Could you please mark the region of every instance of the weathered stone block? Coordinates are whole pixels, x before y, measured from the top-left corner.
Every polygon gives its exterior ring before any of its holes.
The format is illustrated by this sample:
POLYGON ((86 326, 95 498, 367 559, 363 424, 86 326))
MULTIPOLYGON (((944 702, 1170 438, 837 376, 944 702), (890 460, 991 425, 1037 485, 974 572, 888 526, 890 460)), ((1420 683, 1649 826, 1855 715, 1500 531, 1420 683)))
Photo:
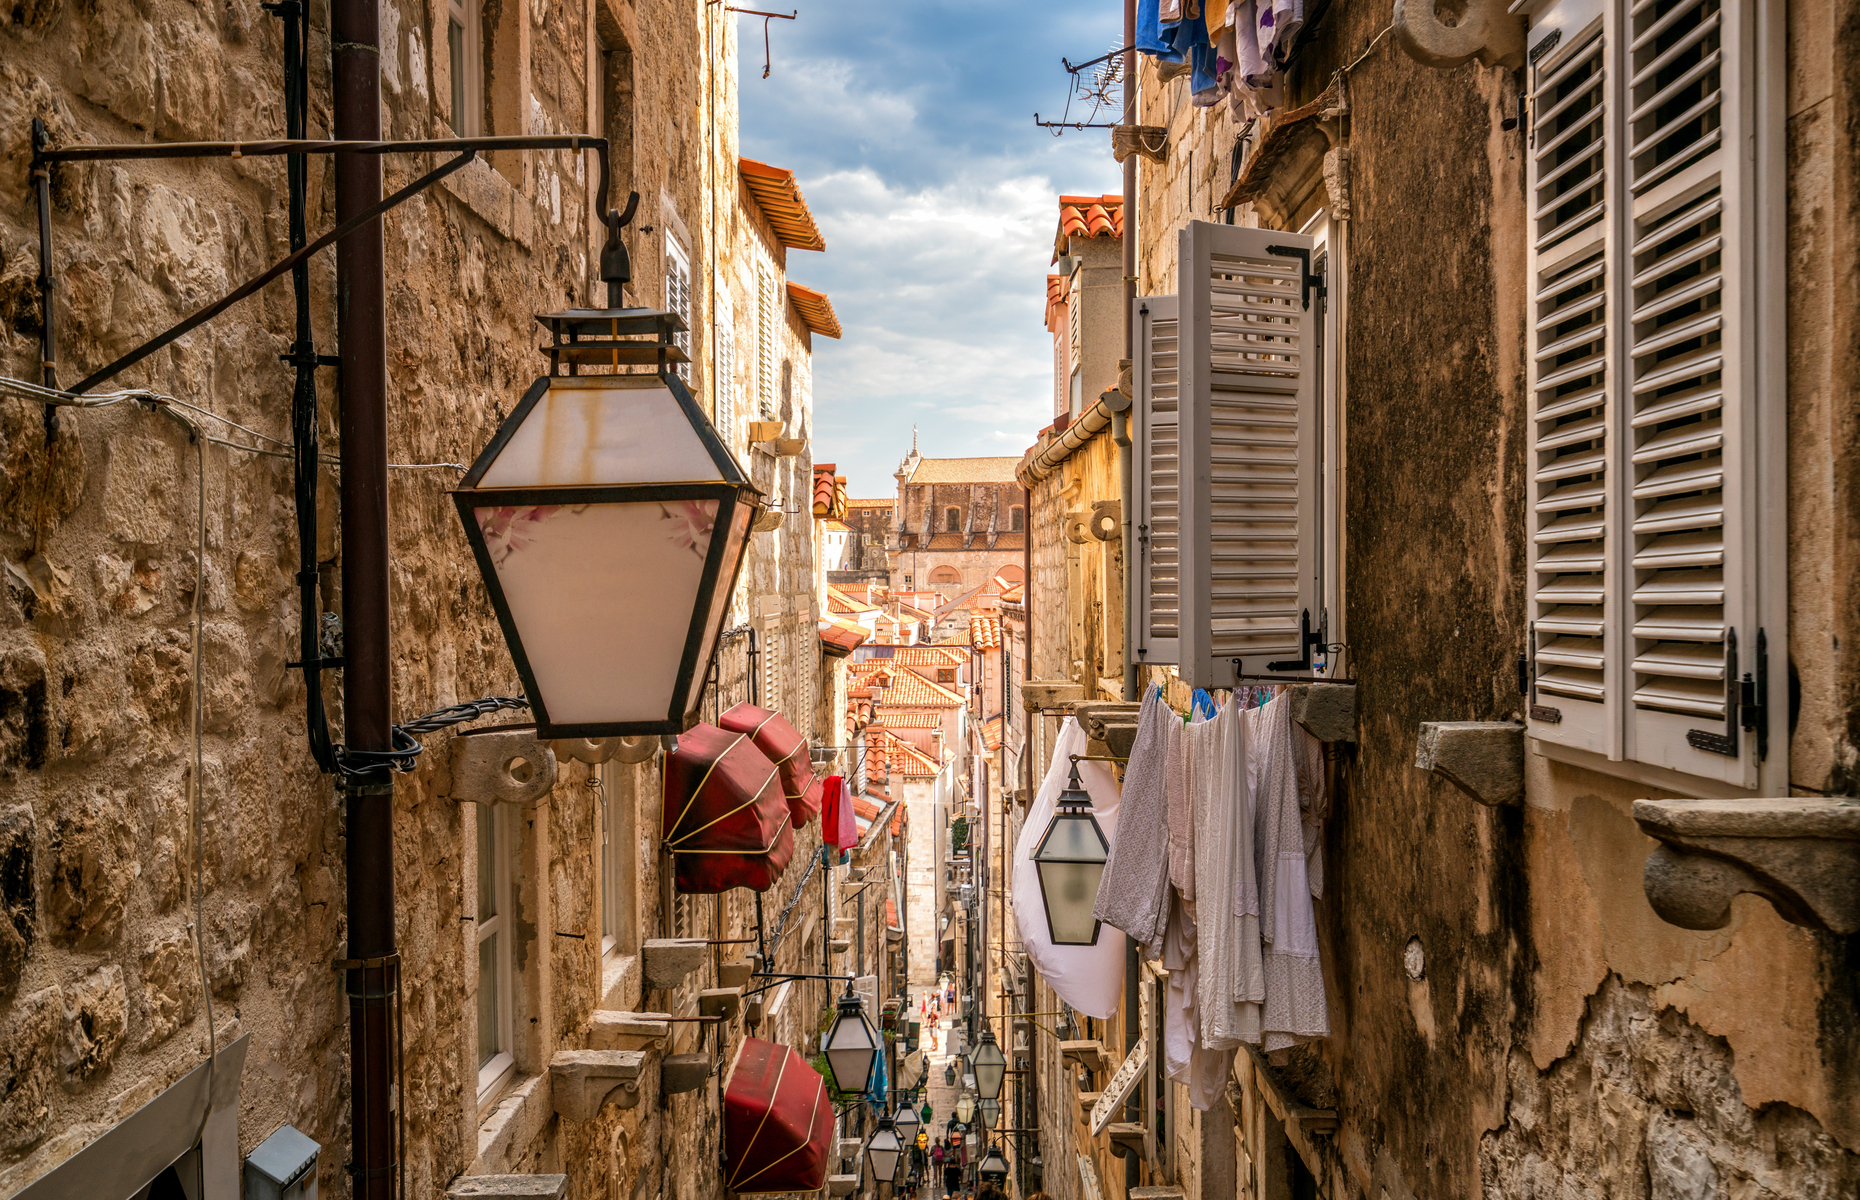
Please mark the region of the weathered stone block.
POLYGON ((471 803, 529 805, 548 795, 558 776, 557 760, 547 744, 537 740, 534 729, 503 730, 491 728, 470 731, 454 737, 450 745, 448 794, 456 801, 471 803))
POLYGON ((666 1056, 661 1065, 661 1091, 668 1096, 693 1091, 701 1087, 709 1076, 712 1064, 709 1054, 698 1053, 666 1056))
POLYGON ((137 863, 132 852, 131 828, 120 806, 108 792, 100 792, 88 797, 72 796, 52 826, 47 848, 51 860, 46 899, 46 919, 53 941, 83 948, 99 948, 112 942, 119 931, 130 886, 137 875, 137 863))
POLYGON ((559 1051, 552 1056, 549 1069, 554 1110, 559 1115, 578 1121, 592 1121, 609 1098, 616 1098, 622 1108, 633 1108, 639 1101, 640 1076, 645 1067, 646 1055, 640 1051, 604 1050, 559 1051))
POLYGON ((694 971, 702 966, 709 949, 703 939, 649 939, 643 944, 642 955, 646 987, 654 989, 667 989, 675 987, 694 971))
POLYGON ((67 1075, 75 1082, 86 1081, 108 1070, 123 1042, 126 1029, 127 1001, 121 968, 112 963, 92 973, 82 981, 66 988, 64 995, 64 1023, 66 1035, 62 1064, 67 1075))
POLYGON ((748 960, 738 960, 722 964, 719 970, 719 981, 722 986, 741 990, 747 986, 753 974, 754 964, 748 960))
POLYGON ((36 896, 33 866, 33 816, 30 808, 24 805, 0 811, 0 1003, 9 1000, 16 990, 36 933, 36 896))
POLYGON ((498 1175, 463 1176, 455 1180, 447 1187, 446 1196, 452 1200, 563 1200, 567 1195, 567 1178, 565 1174, 502 1174, 498 1175))
POLYGON ((1421 725, 1415 765, 1455 785, 1478 802, 1492 806, 1521 803, 1523 796, 1524 725, 1510 722, 1426 722, 1421 725))
POLYGON ((1320 741, 1330 743, 1352 743, 1356 741, 1356 709, 1357 687, 1345 684, 1295 684, 1289 690, 1292 720, 1320 741))
POLYGON ((600 1050, 662 1050, 670 1037, 669 1014, 655 1013, 620 1012, 600 1010, 590 1016, 588 1036, 590 1048, 600 1050))
POLYGON ((1021 686, 1023 704, 1030 710, 1045 710, 1059 708, 1076 703, 1084 698, 1084 686, 1070 681, 1035 681, 1024 682, 1021 686))
POLYGON ((51 1061, 64 1011, 56 988, 47 988, 21 998, 14 1006, 12 1016, 0 1041, 0 1078, 9 1082, 0 1096, 0 1152, 14 1153, 36 1143, 47 1131, 51 1109, 47 1101, 49 1077, 54 1068, 51 1061))
POLYGON ((724 988, 704 989, 698 993, 697 1002, 700 1015, 721 1017, 725 1021, 733 1020, 740 1007, 742 996, 742 987, 725 987, 724 988))

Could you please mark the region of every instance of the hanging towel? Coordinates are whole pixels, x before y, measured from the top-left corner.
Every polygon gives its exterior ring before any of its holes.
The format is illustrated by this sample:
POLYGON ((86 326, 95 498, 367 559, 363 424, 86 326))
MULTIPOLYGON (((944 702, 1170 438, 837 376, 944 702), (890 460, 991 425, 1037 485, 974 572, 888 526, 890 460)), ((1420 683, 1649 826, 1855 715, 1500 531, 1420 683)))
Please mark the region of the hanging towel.
POLYGON ((1211 720, 1187 726, 1189 779, 1196 829, 1196 945, 1199 958, 1198 1005, 1202 1049, 1231 1049, 1243 1042, 1257 1042, 1261 1035, 1261 1001, 1265 999, 1266 979, 1261 966, 1260 918, 1257 902, 1243 903, 1240 898, 1257 895, 1250 796, 1247 785, 1244 713, 1232 698, 1211 720))
POLYGON ((1199 967, 1194 910, 1173 889, 1161 963, 1169 973, 1165 991, 1163 1052, 1166 1072, 1171 1079, 1187 1086, 1191 1103, 1197 1110, 1206 1111, 1223 1095, 1234 1057, 1233 1049, 1210 1049, 1202 1047, 1198 1005, 1199 967))
POLYGON ((1153 689, 1140 708, 1139 721, 1126 769, 1119 809, 1122 833, 1113 843, 1094 906, 1095 917, 1136 939, 1148 960, 1159 958, 1168 915, 1170 833, 1166 787, 1169 727, 1181 724, 1153 689))
POLYGON ((1266 59, 1283 58, 1290 50, 1293 40, 1304 24, 1304 0, 1255 0, 1257 40, 1260 51, 1266 59))
MULTIPOLYGON (((1094 946, 1055 946, 1051 942, 1040 891, 1037 868, 1031 859, 1056 811, 1058 795, 1067 785, 1070 769, 1069 754, 1087 754, 1087 736, 1075 718, 1067 716, 1056 739, 1047 773, 1029 809, 1016 847, 1011 876, 1012 896, 1022 947, 1029 960, 1059 996, 1079 1012, 1098 1019, 1108 1019, 1116 1011, 1122 995, 1126 935, 1113 927, 1102 928, 1094 946)), ((1078 764, 1081 783, 1092 799, 1096 819, 1109 845, 1116 846, 1119 788, 1106 763, 1089 760, 1078 764)))
POLYGON ((1181 63, 1184 56, 1175 50, 1172 39, 1175 22, 1179 22, 1180 0, 1176 0, 1177 17, 1171 19, 1171 23, 1166 30, 1162 23, 1160 13, 1161 0, 1138 0, 1136 48, 1141 52, 1156 58, 1162 63, 1181 63))
POLYGON ((1294 722, 1293 733, 1306 864, 1312 898, 1321 898, 1323 893, 1322 824, 1328 814, 1329 801, 1323 758, 1323 742, 1294 722))
POLYGON ((846 794, 843 776, 828 776, 823 782, 822 797, 822 820, 823 840, 830 845, 846 850, 856 845, 858 840, 854 808, 851 798, 846 794))
POLYGON ((1165 784, 1169 841, 1169 880, 1187 902, 1193 904, 1196 894, 1194 872, 1195 823, 1187 787, 1187 744, 1184 725, 1178 720, 1167 721, 1167 735, 1165 747, 1165 784))
POLYGON ((1258 897, 1266 989, 1263 1017, 1264 1047, 1270 1051, 1329 1034, 1327 1007, 1306 856, 1304 826, 1289 700, 1281 697, 1253 713, 1260 786, 1257 810, 1258 897))

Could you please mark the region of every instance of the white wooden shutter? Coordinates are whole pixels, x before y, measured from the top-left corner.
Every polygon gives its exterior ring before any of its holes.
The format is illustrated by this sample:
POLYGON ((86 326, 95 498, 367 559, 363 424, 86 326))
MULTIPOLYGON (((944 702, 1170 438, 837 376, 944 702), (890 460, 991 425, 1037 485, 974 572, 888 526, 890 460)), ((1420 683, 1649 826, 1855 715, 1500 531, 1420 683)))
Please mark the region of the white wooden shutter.
POLYGON ((1196 687, 1232 687, 1236 673, 1257 674, 1294 669, 1271 665, 1307 662, 1304 629, 1319 621, 1316 547, 1317 465, 1316 354, 1320 295, 1304 281, 1314 239, 1307 235, 1191 221, 1179 235, 1180 497, 1181 675, 1196 687))
MULTIPOLYGON (((684 319, 687 329, 674 335, 674 343, 689 356, 692 346, 691 330, 693 326, 692 299, 689 261, 682 247, 668 237, 666 241, 666 309, 684 319)), ((688 384, 690 380, 690 366, 686 362, 675 367, 675 373, 688 384)))
POLYGON ((1529 313, 1529 573, 1533 686, 1528 718, 1533 737, 1613 757, 1619 757, 1618 668, 1610 662, 1615 605, 1607 586, 1617 571, 1609 560, 1614 503, 1610 491, 1614 380, 1609 361, 1611 263, 1615 253, 1609 228, 1606 41, 1599 26, 1533 61, 1530 175, 1532 304, 1529 313))
POLYGON ((1173 665, 1179 661, 1179 504, 1178 303, 1175 295, 1137 298, 1132 313, 1137 360, 1133 374, 1133 462, 1134 524, 1137 535, 1136 660, 1140 665, 1173 665))
POLYGON ((714 423, 721 440, 734 452, 737 398, 735 339, 733 304, 728 290, 720 288, 716 297, 717 315, 715 334, 717 341, 717 377, 714 387, 714 423))
POLYGON ((773 420, 778 410, 776 394, 777 321, 782 313, 776 302, 776 282, 771 271, 766 267, 759 267, 758 272, 757 374, 759 415, 762 420, 773 420))
POLYGON ((1753 59, 1743 48, 1754 38, 1739 0, 1640 0, 1628 6, 1624 29, 1628 228, 1623 291, 1628 387, 1623 436, 1630 459, 1631 518, 1626 618, 1631 636, 1632 698, 1625 751, 1628 758, 1744 786, 1757 784, 1755 739, 1739 732, 1734 691, 1743 672, 1756 670, 1755 571, 1751 540, 1755 502, 1753 443, 1757 393, 1752 331, 1756 304, 1748 270, 1756 241, 1750 156, 1725 150, 1748 145, 1751 129, 1740 71, 1753 59))

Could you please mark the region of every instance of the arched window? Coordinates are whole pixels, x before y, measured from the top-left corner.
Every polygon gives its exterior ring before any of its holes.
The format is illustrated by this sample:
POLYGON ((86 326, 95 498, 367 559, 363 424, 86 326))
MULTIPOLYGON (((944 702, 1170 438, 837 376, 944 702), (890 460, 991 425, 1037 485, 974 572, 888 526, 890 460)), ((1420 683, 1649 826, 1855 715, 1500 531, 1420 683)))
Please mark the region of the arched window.
POLYGON ((1006 564, 996 572, 997 577, 1006 583, 1015 584, 1023 582, 1025 577, 1023 568, 1016 564, 1006 564))
POLYGON ((1013 506, 1011 509, 1010 530, 1018 532, 1024 530, 1025 510, 1023 506, 1013 506))
POLYGON ((930 573, 929 581, 933 586, 940 585, 958 584, 962 581, 960 573, 956 568, 949 566, 938 566, 930 573))
POLYGON ((960 532, 961 521, 960 510, 956 507, 948 507, 945 511, 945 532, 953 533, 960 532))

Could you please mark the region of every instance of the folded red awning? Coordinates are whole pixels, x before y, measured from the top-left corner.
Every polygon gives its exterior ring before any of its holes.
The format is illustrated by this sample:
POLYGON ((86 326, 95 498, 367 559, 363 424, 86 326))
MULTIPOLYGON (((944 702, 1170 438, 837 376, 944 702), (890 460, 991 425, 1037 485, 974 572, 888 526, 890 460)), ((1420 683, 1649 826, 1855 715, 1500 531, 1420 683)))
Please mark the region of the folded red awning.
POLYGON ((727 1189, 739 1195, 817 1191, 825 1185, 833 1126, 833 1112, 824 1081, 792 1048, 748 1037, 744 1042, 724 1089, 724 1152, 727 1189))
POLYGON ((749 735, 757 746, 780 770, 785 795, 794 826, 805 826, 821 812, 821 784, 812 771, 808 743, 781 714, 740 702, 723 714, 718 723, 723 729, 749 735))
POLYGON ((748 736, 701 723, 679 737, 676 750, 665 758, 662 837, 674 855, 675 888, 683 894, 713 894, 741 886, 765 892, 786 869, 794 848, 789 807, 783 795, 780 771, 748 736))

